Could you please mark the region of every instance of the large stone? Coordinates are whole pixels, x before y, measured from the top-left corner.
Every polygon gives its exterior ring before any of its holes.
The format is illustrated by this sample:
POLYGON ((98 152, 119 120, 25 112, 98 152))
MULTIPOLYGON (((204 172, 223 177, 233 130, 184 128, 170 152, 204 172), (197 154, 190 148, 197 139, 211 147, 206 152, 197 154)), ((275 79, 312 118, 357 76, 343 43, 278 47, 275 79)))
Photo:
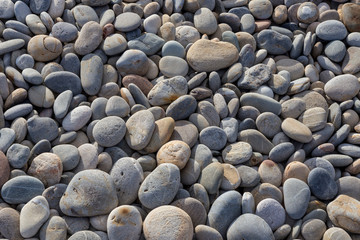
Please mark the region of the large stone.
POLYGON ((190 48, 187 53, 187 60, 189 64, 192 68, 198 72, 209 72, 214 71, 225 68, 230 66, 238 60, 238 55, 239 53, 237 49, 233 44, 226 42, 216 42, 202 39, 195 42, 190 48))
POLYGON ((107 214, 117 206, 118 200, 116 193, 116 188, 110 175, 100 170, 84 170, 75 175, 70 182, 59 204, 62 212, 68 216, 81 217, 87 217, 107 214))
POLYGON ((325 84, 324 90, 325 92, 332 100, 341 102, 352 99, 359 91, 360 89, 360 84, 356 77, 354 75, 348 74, 343 74, 345 75, 340 75, 333 78, 325 84))
POLYGON ((360 6, 358 4, 352 3, 347 3, 343 5, 341 9, 342 13, 342 20, 347 28, 349 32, 360 32, 360 18, 359 14, 360 10, 360 6))

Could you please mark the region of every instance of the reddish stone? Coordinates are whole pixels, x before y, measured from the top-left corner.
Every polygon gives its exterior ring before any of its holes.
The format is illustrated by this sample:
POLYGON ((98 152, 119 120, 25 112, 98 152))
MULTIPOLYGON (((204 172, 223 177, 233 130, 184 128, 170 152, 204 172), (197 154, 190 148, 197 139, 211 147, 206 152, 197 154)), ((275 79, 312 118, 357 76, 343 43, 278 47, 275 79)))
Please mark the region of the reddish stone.
POLYGON ((130 83, 132 83, 134 84, 147 96, 150 91, 153 87, 152 83, 146 78, 138 75, 131 74, 126 76, 122 79, 122 84, 127 88, 130 83))
POLYGON ((4 153, 1 150, 0 153, 0 189, 4 183, 9 179, 10 175, 10 168, 8 160, 4 153))

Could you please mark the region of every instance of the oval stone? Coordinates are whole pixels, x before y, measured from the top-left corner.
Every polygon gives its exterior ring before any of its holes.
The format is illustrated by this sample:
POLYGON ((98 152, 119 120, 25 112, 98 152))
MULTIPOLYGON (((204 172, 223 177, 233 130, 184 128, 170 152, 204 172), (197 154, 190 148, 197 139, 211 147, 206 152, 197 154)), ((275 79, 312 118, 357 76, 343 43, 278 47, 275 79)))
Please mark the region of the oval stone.
POLYGON ((308 127, 302 123, 295 119, 291 118, 286 118, 283 122, 281 126, 282 129, 285 134, 292 139, 302 143, 307 143, 311 141, 312 139, 312 133, 308 127))
POLYGON ((126 127, 125 122, 122 118, 115 116, 110 116, 102 119, 98 122, 95 125, 93 129, 93 134, 94 140, 102 146, 107 147, 115 146, 117 144, 124 138, 126 131, 126 127))
POLYGON ((169 204, 174 198, 179 188, 180 184, 180 171, 178 167, 173 164, 168 163, 161 164, 147 176, 141 185, 138 194, 139 199, 142 205, 149 209, 153 209, 163 205, 169 204))
POLYGON ((305 214, 309 203, 311 193, 309 188, 307 184, 304 182, 298 179, 292 178, 286 180, 283 186, 284 198, 284 203, 285 209, 288 215, 293 219, 298 219, 302 218, 305 214))
POLYGON ((11 204, 15 204, 26 203, 36 196, 41 195, 45 188, 42 182, 35 177, 27 176, 20 176, 13 178, 6 182, 3 186, 1 190, 1 196, 7 203, 11 204))
POLYGON ((336 40, 342 40, 346 37, 348 33, 346 28, 344 24, 342 22, 335 20, 326 20, 328 21, 321 22, 316 28, 316 36, 323 40, 329 41, 336 40))
POLYGON ((187 53, 187 60, 189 64, 192 68, 198 72, 209 72, 214 71, 225 68, 230 66, 237 61, 239 53, 237 49, 233 44, 226 42, 216 42, 202 39, 195 42, 189 49, 187 53))
POLYGON ((360 88, 360 84, 356 77, 354 75, 348 74, 343 74, 345 75, 340 75, 333 78, 325 84, 324 90, 327 96, 329 96, 332 100, 341 102, 352 99, 359 92, 360 88))
POLYGON ((32 38, 31 38, 27 46, 27 50, 30 55, 37 61, 47 62, 56 58, 61 54, 62 50, 62 46, 61 42, 57 39, 56 38, 45 35, 38 35, 32 38))

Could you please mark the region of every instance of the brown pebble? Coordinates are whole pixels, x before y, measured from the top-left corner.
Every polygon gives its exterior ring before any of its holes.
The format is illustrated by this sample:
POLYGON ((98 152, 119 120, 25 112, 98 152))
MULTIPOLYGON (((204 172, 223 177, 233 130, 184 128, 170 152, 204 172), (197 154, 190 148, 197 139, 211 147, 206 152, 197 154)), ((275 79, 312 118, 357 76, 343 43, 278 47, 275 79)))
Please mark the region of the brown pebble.
POLYGON ((310 172, 309 168, 303 163, 297 161, 293 161, 295 162, 292 162, 286 166, 283 176, 283 182, 290 178, 296 178, 305 182, 306 183, 307 183, 307 179, 310 172))

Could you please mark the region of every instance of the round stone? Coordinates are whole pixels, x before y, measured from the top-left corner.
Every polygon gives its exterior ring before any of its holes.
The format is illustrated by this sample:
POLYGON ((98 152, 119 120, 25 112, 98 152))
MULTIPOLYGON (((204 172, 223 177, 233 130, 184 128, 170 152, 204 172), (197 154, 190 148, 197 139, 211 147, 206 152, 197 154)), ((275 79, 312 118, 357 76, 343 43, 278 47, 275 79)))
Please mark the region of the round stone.
POLYGON ((111 211, 108 217, 107 222, 107 233, 110 240, 119 238, 124 239, 139 239, 141 234, 142 226, 142 219, 141 215, 139 211, 136 207, 128 205, 121 205, 111 211))
POLYGON ((351 240, 351 238, 349 234, 344 230, 342 228, 336 227, 332 227, 328 229, 327 229, 324 234, 323 236, 323 240, 332 240, 336 239, 351 240))
POLYGON ((276 62, 276 68, 278 72, 286 70, 284 71, 286 71, 290 73, 290 78, 291 80, 295 80, 304 76, 304 74, 305 70, 303 65, 298 61, 293 59, 282 59, 276 62))
POLYGON ((254 0, 249 2, 249 9, 253 16, 257 18, 258 19, 266 19, 270 17, 272 15, 273 9, 272 3, 268 0, 254 0))
POLYGON ((43 182, 45 186, 51 186, 60 182, 61 177, 63 169, 63 166, 61 161, 59 157, 56 155, 52 153, 42 153, 33 159, 30 166, 28 170, 28 174, 37 178, 43 182))
POLYGON ((86 217, 107 214, 117 206, 118 200, 116 193, 115 185, 110 175, 100 170, 92 169, 94 170, 85 170, 78 173, 73 177, 60 201, 60 207, 62 212, 68 216, 81 217, 86 217))
POLYGON ((14 168, 19 168, 19 169, 25 166, 27 163, 30 157, 30 148, 26 146, 19 144, 15 144, 12 144, 7 151, 7 152, 6 156, 9 164, 14 168))
POLYGON ((360 89, 360 84, 355 76, 350 74, 343 74, 345 75, 340 75, 333 78, 325 84, 324 90, 327 96, 329 96, 332 100, 341 102, 352 99, 358 92, 360 89))
POLYGON ((234 165, 240 164, 250 160, 251 157, 253 152, 250 144, 246 142, 236 142, 238 143, 231 144, 226 147, 222 152, 222 156, 225 163, 228 163, 234 165))
POLYGON ((65 22, 57 22, 52 28, 51 32, 53 37, 57 38, 58 39, 62 42, 70 42, 76 39, 78 35, 78 31, 76 27, 72 24, 65 22))
POLYGON ((311 190, 312 194, 313 194, 318 198, 322 200, 330 200, 334 198, 338 192, 338 187, 335 181, 325 169, 321 168, 316 168, 310 171, 308 178, 308 184, 311 190))
POLYGON ((167 163, 171 163, 177 166, 180 170, 184 168, 191 155, 191 150, 189 146, 184 142, 182 141, 175 140, 167 143, 162 146, 159 150, 156 156, 157 162, 158 164, 167 163))
POLYGON ((193 96, 189 95, 184 95, 179 97, 168 106, 166 110, 166 116, 173 118, 175 121, 180 120, 186 119, 195 112, 195 111, 197 107, 197 102, 195 98, 193 96))
POLYGON ((202 130, 199 135, 200 143, 205 145, 211 150, 220 150, 226 145, 227 139, 226 133, 225 133, 223 129, 214 126, 210 126, 202 130))
POLYGON ((150 153, 158 151, 164 144, 168 142, 172 135, 175 127, 175 120, 169 117, 165 117, 155 121, 155 129, 149 143, 144 149, 146 152, 150 153))
POLYGON ((180 182, 180 171, 178 167, 173 164, 168 163, 161 164, 147 176, 141 185, 138 194, 139 199, 143 206, 149 209, 153 209, 160 206, 168 204, 173 200, 179 188, 180 182))
POLYGON ((272 230, 273 231, 274 231, 285 223, 285 211, 284 209, 279 202, 273 199, 269 198, 268 198, 266 199, 265 199, 260 202, 259 203, 256 208, 256 215, 260 217, 265 220, 265 222, 269 225, 272 230))
POLYGON ((126 12, 117 16, 114 23, 115 28, 119 31, 124 32, 129 32, 134 30, 139 27, 141 23, 141 19, 139 15, 135 13, 131 12, 126 12))
POLYGON ((108 147, 114 146, 117 144, 124 138, 126 131, 125 121, 122 118, 114 116, 109 116, 111 117, 106 117, 102 119, 98 122, 95 125, 93 129, 93 136, 96 142, 100 144, 101 146, 108 147))
POLYGON ((345 56, 346 52, 346 47, 344 43, 342 41, 336 40, 337 41, 333 41, 326 45, 325 50, 325 55, 331 60, 335 62, 339 62, 342 61, 345 56))
POLYGON ((311 2, 305 2, 300 5, 297 11, 297 19, 301 22, 308 24, 312 23, 312 22, 316 21, 319 16, 319 11, 317 5, 311 2))
POLYGON ((131 50, 126 50, 116 62, 116 66, 117 70, 121 73, 125 73, 122 75, 131 74, 136 74, 141 76, 145 75, 148 71, 149 67, 149 62, 147 57, 146 54, 139 50, 133 49, 129 49, 131 50))
POLYGON ((44 139, 51 141, 58 137, 58 126, 56 122, 56 121, 51 118, 47 117, 39 117, 35 116, 27 120, 27 126, 28 134, 33 142, 36 143, 44 139))
POLYGON ((205 208, 200 201, 196 199, 191 197, 186 197, 188 198, 179 199, 171 203, 171 205, 175 206, 181 209, 187 213, 190 217, 192 221, 193 226, 195 227, 201 224, 205 224, 207 218, 207 214, 205 208))
POLYGON ((159 236, 163 237, 167 239, 182 240, 191 240, 193 237, 193 225, 190 216, 184 211, 177 207, 173 206, 161 206, 151 211, 146 217, 143 224, 143 229, 145 238, 149 240, 155 240, 159 238, 159 236))
POLYGON ((188 66, 187 62, 183 59, 175 56, 166 56, 162 58, 161 59, 159 63, 159 68, 162 74, 167 77, 184 76, 188 73, 188 66))
POLYGON ((185 56, 185 51, 184 47, 178 42, 173 40, 165 43, 162 48, 162 55, 163 57, 168 56, 173 56, 181 58, 184 58, 185 56))
POLYGON ((77 148, 75 146, 68 144, 63 144, 55 146, 54 146, 51 151, 53 153, 57 155, 60 159, 62 163, 64 172, 65 171, 68 171, 73 169, 78 165, 80 158, 79 152, 77 148))
POLYGON ((214 194, 219 190, 221 183, 222 180, 224 176, 224 171, 223 167, 220 163, 216 162, 212 162, 214 163, 211 163, 202 170, 198 183, 202 184, 209 194, 214 194))
POLYGON ((260 178, 261 182, 264 183, 269 183, 277 187, 278 187, 281 185, 282 181, 282 173, 279 166, 274 162, 270 160, 264 160, 260 165, 258 171, 260 178))
POLYGON ((53 60, 59 56, 61 54, 62 50, 62 46, 61 42, 57 39, 56 38, 45 35, 36 35, 35 37, 31 38, 28 44, 27 49, 28 53, 37 61, 40 61, 45 62, 53 60))
MULTIPOLYGON (((265 30, 260 31, 258 35, 257 36, 257 43, 258 47, 262 48, 267 50, 269 54, 274 54, 278 55, 283 54, 291 50, 292 44, 292 43, 291 39, 287 36, 272 30, 265 29, 265 30)), ((271 6, 271 2, 267 0, 258 0, 261 1, 266 1, 270 3, 271 6)), ((253 2, 252 0, 250 3, 253 2)))
POLYGON ((90 21, 85 23, 82 27, 77 39, 76 40, 74 45, 74 49, 77 54, 81 55, 85 55, 90 53, 96 49, 99 46, 103 39, 102 36, 103 32, 101 27, 100 24, 94 21, 90 21))
POLYGON ((323 235, 324 234, 326 230, 326 226, 324 222, 319 219, 311 219, 304 222, 301 227, 301 232, 302 236, 306 239, 322 239, 323 235))
POLYGON ((275 240, 274 236, 270 227, 263 219, 256 215, 247 213, 238 217, 230 226, 228 230, 226 235, 228 240, 233 240, 241 238, 246 239, 252 239, 256 240, 265 239, 269 239, 275 240))
POLYGON ((200 240, 215 239, 222 239, 222 237, 220 233, 215 229, 205 225, 199 225, 195 227, 195 235, 196 239, 200 240))
POLYGON ((213 13, 210 9, 204 7, 197 10, 194 15, 194 24, 196 28, 200 33, 210 35, 216 32, 217 28, 217 21, 213 13))
POLYGON ((281 120, 278 116, 273 113, 269 112, 264 112, 266 113, 261 113, 256 119, 256 125, 259 131, 267 137, 269 138, 273 138, 275 135, 281 131, 281 120))
POLYGON ((360 30, 360 21, 357 14, 360 9, 358 5, 354 3, 345 3, 342 8, 342 12, 341 17, 342 15, 342 20, 347 28, 349 32, 359 32, 360 30))
POLYGON ((127 42, 125 38, 120 34, 113 34, 107 37, 106 37, 102 45, 102 48, 105 53, 105 54, 110 56, 120 54, 126 50, 127 46, 127 42))
POLYGON ((304 163, 297 161, 292 161, 294 162, 290 162, 286 167, 283 174, 283 181, 284 183, 287 179, 294 178, 301 180, 306 183, 307 183, 308 176, 310 172, 310 169, 304 163))
POLYGON ((324 128, 327 122, 327 113, 324 108, 318 107, 314 107, 316 108, 311 108, 306 110, 299 118, 299 121, 303 123, 306 126, 313 132, 319 131, 320 130, 324 128))
POLYGON ((344 24, 342 22, 335 20, 326 20, 328 21, 321 22, 316 28, 316 34, 320 39, 328 41, 337 40, 342 40, 346 37, 348 33, 346 28, 344 24))

